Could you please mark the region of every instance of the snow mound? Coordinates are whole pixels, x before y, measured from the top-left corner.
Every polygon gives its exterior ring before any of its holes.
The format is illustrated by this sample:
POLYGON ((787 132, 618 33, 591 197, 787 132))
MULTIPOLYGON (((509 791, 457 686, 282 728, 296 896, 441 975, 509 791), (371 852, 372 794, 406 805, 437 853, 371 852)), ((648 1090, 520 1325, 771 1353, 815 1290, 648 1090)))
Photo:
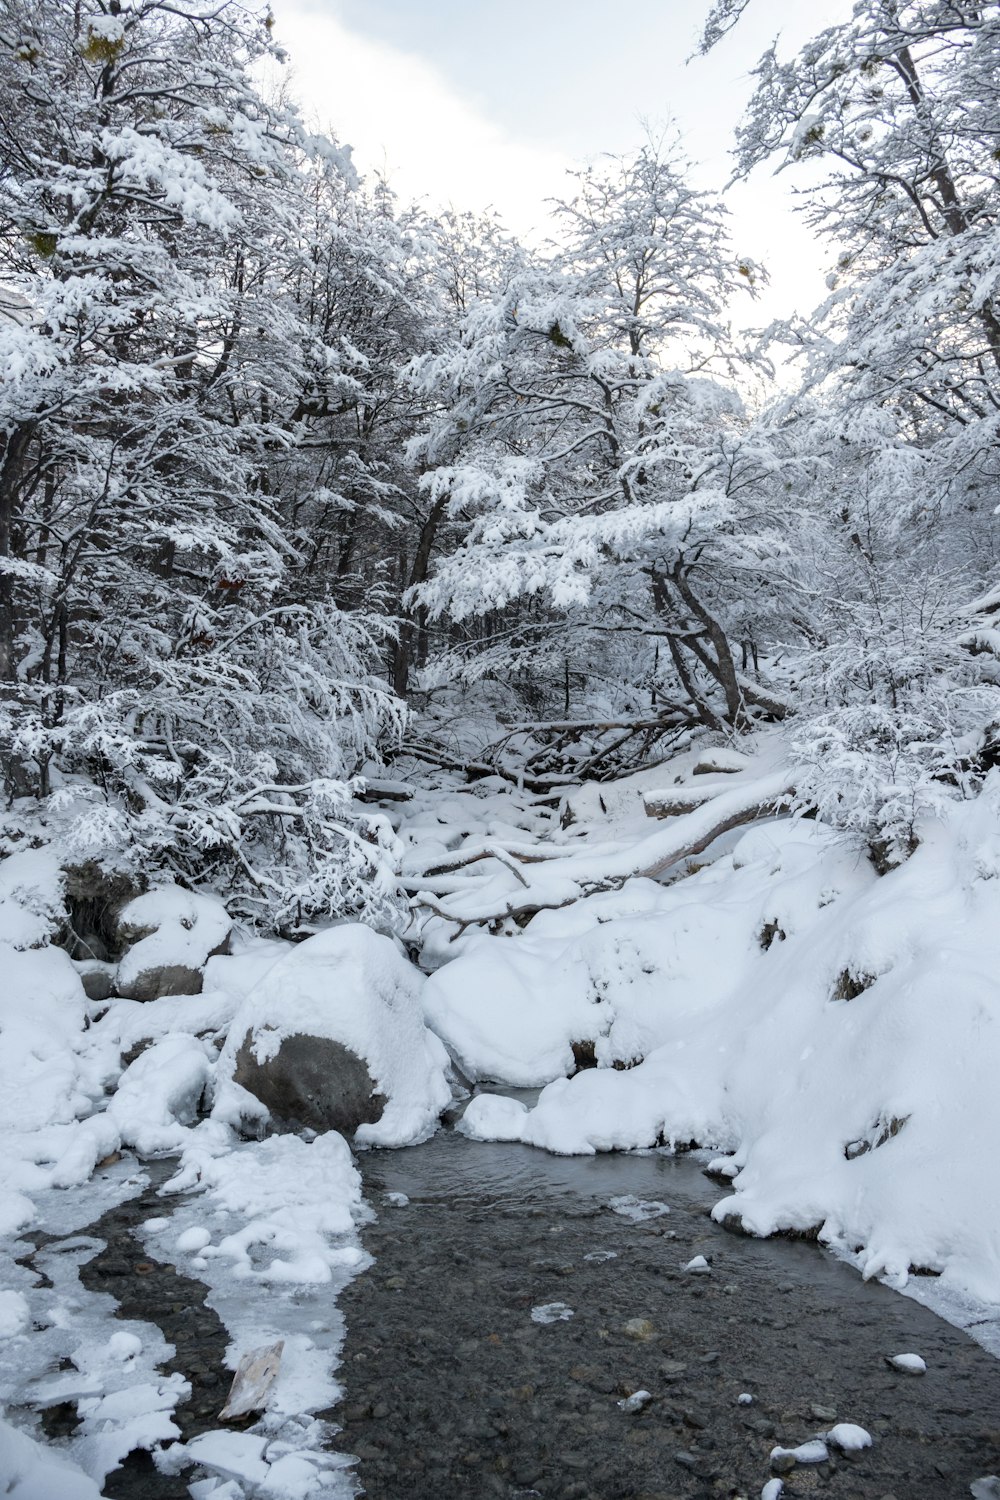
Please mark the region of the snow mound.
POLYGON ((118 920, 121 933, 133 943, 118 965, 117 984, 121 995, 141 1001, 169 994, 199 993, 202 986, 201 975, 210 956, 223 951, 228 943, 233 923, 220 900, 171 885, 152 890, 132 900, 123 909, 118 920))
POLYGON ((76 1466, 49 1447, 44 1446, 6 1422, 0 1408, 0 1479, 4 1484, 4 1494, 11 1500, 71 1500, 101 1500, 101 1487, 76 1466))
POLYGON ((272 966, 237 1011, 219 1062, 220 1092, 216 1107, 217 1118, 228 1118, 245 1105, 232 1092, 237 1056, 246 1039, 258 1064, 276 1057, 285 1038, 303 1036, 335 1041, 366 1063, 376 1090, 386 1101, 380 1120, 360 1126, 354 1139, 358 1146, 402 1146, 428 1138, 452 1096, 446 1073, 449 1060, 442 1044, 424 1024, 421 1006, 422 976, 403 958, 392 941, 359 924, 344 924, 307 939, 272 966))
POLYGON ((487 936, 471 940, 460 958, 433 973, 425 985, 423 999, 425 1019, 457 1058, 464 1074, 473 1081, 483 1078, 517 1087, 533 1087, 574 1071, 573 1042, 591 1040, 601 1027, 596 1005, 588 990, 586 971, 575 951, 553 957, 549 948, 541 954, 532 943, 501 946, 487 936), (544 967, 544 986, 538 983, 544 967))

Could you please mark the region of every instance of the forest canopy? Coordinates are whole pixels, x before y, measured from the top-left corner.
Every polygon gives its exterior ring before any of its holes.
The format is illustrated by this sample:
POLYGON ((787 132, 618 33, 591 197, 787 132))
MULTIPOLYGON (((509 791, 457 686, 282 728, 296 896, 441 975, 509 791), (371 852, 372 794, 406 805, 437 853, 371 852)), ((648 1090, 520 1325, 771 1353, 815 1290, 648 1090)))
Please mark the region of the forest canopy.
MULTIPOLYGON (((731 743, 773 725, 786 743, 796 805, 859 837, 886 868, 913 852, 922 819, 977 792, 997 747, 997 490, 1000 336, 996 210, 1000 19, 995 6, 869 0, 791 59, 765 54, 736 146, 737 174, 811 160, 817 184, 803 205, 832 265, 824 306, 753 339, 733 333, 733 310, 767 275, 730 245, 724 196, 694 189, 681 145, 668 134, 574 174, 540 247, 521 244, 493 217, 407 207, 260 85, 259 60, 279 53, 269 13, 150 0, 8 0, 0 27, 0 735, 9 849, 38 818, 79 862, 163 873, 222 890, 248 918, 287 929, 318 915, 353 915, 391 929, 404 906, 392 827, 363 801, 365 783, 404 742, 420 758, 490 769, 545 790, 622 773, 704 736, 731 743), (792 348, 795 389, 768 373, 792 348)), ((706 50, 737 23, 747 1, 720 0, 705 22, 706 50)))

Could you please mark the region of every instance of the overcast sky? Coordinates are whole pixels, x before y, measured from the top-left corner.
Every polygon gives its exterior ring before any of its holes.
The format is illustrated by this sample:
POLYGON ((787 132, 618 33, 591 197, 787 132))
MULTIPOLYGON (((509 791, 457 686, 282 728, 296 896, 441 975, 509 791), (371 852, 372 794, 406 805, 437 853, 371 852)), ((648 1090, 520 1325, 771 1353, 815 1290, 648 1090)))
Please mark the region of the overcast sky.
MULTIPOLYGON (((353 147, 361 171, 383 170, 401 199, 424 198, 430 206, 495 207, 512 229, 524 236, 544 230, 545 199, 567 193, 566 169, 606 152, 627 152, 642 142, 644 119, 655 127, 675 120, 701 186, 721 188, 729 177, 732 134, 751 87, 750 71, 761 53, 780 32, 782 52, 794 50, 815 30, 850 13, 850 0, 752 0, 740 26, 709 56, 688 62, 711 0, 633 0, 616 15, 609 0, 275 0, 276 33, 291 53, 292 91, 313 121, 353 147)), ((792 176, 764 170, 729 194, 736 251, 766 264, 772 285, 756 308, 733 309, 739 323, 756 323, 814 306, 823 296, 823 274, 836 251, 814 242, 791 209, 792 176)))

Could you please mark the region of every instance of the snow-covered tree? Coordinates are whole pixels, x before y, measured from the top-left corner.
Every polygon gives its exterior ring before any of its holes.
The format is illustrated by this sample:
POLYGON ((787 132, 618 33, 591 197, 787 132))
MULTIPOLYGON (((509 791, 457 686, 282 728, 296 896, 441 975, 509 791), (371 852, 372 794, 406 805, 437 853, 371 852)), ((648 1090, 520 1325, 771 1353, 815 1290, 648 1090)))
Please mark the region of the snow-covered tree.
MULTIPOLYGON (((975 790, 995 738, 997 666, 991 633, 978 616, 976 600, 991 597, 1000 555, 996 518, 997 412, 1000 408, 1000 333, 996 236, 997 133, 1000 128, 1000 15, 995 7, 928 0, 865 0, 846 22, 825 29, 788 61, 771 48, 757 67, 757 88, 738 137, 738 170, 745 175, 768 160, 790 173, 803 161, 825 174, 803 197, 807 218, 831 245, 830 298, 814 317, 777 329, 803 356, 803 392, 785 408, 786 436, 813 467, 814 482, 800 489, 803 520, 790 552, 789 593, 802 630, 795 738, 803 763, 801 795, 896 858, 912 846, 921 818, 957 792, 975 790)), ((704 41, 711 46, 747 5, 722 1, 711 13, 704 41)))
POLYGON ((779 702, 744 672, 730 634, 741 626, 726 586, 732 566, 745 566, 758 548, 761 517, 743 498, 760 459, 743 445, 743 411, 730 379, 740 363, 725 320, 725 299, 738 287, 753 286, 759 268, 731 252, 719 201, 692 188, 675 149, 649 141, 637 154, 578 173, 574 197, 556 206, 557 242, 548 257, 512 264, 499 295, 468 310, 458 344, 421 362, 417 374, 444 409, 415 450, 427 465, 426 492, 464 532, 461 547, 442 560, 418 597, 434 612, 460 620, 504 611, 501 630, 510 632, 512 605, 521 609, 517 641, 537 674, 549 668, 558 680, 569 654, 595 668, 611 636, 631 636, 632 683, 656 694, 664 723, 745 724, 754 712, 781 713, 779 702), (532 598, 544 605, 527 618, 532 598))
POLYGON ((44 0, 40 6, 8 5, 0 25, 0 273, 20 312, 0 324, 0 637, 5 769, 14 787, 69 798, 98 803, 74 824, 82 856, 164 864, 192 881, 207 873, 284 922, 321 910, 355 910, 380 920, 392 902, 388 831, 352 806, 350 779, 398 722, 397 710, 372 675, 382 650, 365 621, 344 617, 331 590, 302 588, 309 538, 274 481, 283 457, 301 445, 311 419, 355 398, 356 356, 348 341, 304 313, 297 293, 310 269, 300 234, 309 203, 305 161, 325 154, 329 171, 350 174, 349 163, 332 148, 307 139, 294 116, 266 105, 251 80, 252 64, 270 47, 270 20, 229 4, 211 9, 145 0, 126 6, 44 0))

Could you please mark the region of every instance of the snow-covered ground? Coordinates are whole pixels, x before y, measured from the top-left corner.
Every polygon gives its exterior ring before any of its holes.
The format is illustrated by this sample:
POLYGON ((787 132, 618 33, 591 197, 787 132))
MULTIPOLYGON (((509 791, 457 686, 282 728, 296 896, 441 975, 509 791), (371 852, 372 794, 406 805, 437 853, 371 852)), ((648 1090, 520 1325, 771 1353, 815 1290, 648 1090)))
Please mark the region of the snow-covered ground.
MULTIPOLYGON (((197 1500, 351 1494, 353 1482, 327 1451, 321 1413, 339 1397, 337 1290, 368 1263, 357 1233, 369 1214, 349 1146, 335 1130, 244 1139, 232 1057, 250 1031, 264 1056, 288 1032, 318 1024, 364 1051, 389 1107, 356 1143, 403 1145, 426 1137, 451 1097, 442 1038, 460 1073, 479 1086, 460 1127, 471 1136, 576 1154, 667 1145, 711 1148, 728 1189, 713 1211, 755 1233, 812 1233, 868 1275, 887 1279, 1000 1349, 1000 774, 974 803, 956 803, 905 865, 880 878, 860 849, 815 821, 785 815, 774 745, 753 756, 685 754, 667 766, 572 795, 568 811, 491 777, 468 786, 447 775, 388 808, 404 850, 403 876, 417 903, 407 943, 420 949, 426 981, 392 941, 348 925, 293 945, 236 934, 231 953, 208 957, 227 927, 207 906, 189 913, 178 892, 140 912, 152 933, 133 946, 129 974, 173 954, 168 924, 179 921, 185 959, 205 969, 201 994, 88 1001, 77 965, 55 944, 63 901, 58 859, 44 848, 10 856, 0 868, 0 1131, 0 1472, 16 1496, 93 1496, 130 1447, 147 1447, 197 1500), (186 1392, 184 1377, 160 1373, 167 1349, 155 1327, 112 1319, 113 1306, 81 1285, 76 1267, 95 1250, 85 1226, 145 1184, 142 1156, 174 1158, 162 1205, 141 1229, 148 1255, 203 1281, 228 1333, 231 1370, 248 1351, 283 1340, 282 1362, 265 1414, 247 1433, 220 1429, 183 1444, 172 1413, 186 1392), (75 1401, 82 1424, 58 1449, 40 1443, 31 1412, 75 1401), (490 1084, 545 1087, 532 1108, 490 1089, 490 1084), (359 991, 380 995, 367 1036, 352 1002, 359 991), (757 799, 763 811, 748 827, 719 814, 757 799), (22 1265, 37 1230, 60 1240, 22 1265)), ((665 1206, 622 1200, 622 1214, 665 1213, 665 1206)))

